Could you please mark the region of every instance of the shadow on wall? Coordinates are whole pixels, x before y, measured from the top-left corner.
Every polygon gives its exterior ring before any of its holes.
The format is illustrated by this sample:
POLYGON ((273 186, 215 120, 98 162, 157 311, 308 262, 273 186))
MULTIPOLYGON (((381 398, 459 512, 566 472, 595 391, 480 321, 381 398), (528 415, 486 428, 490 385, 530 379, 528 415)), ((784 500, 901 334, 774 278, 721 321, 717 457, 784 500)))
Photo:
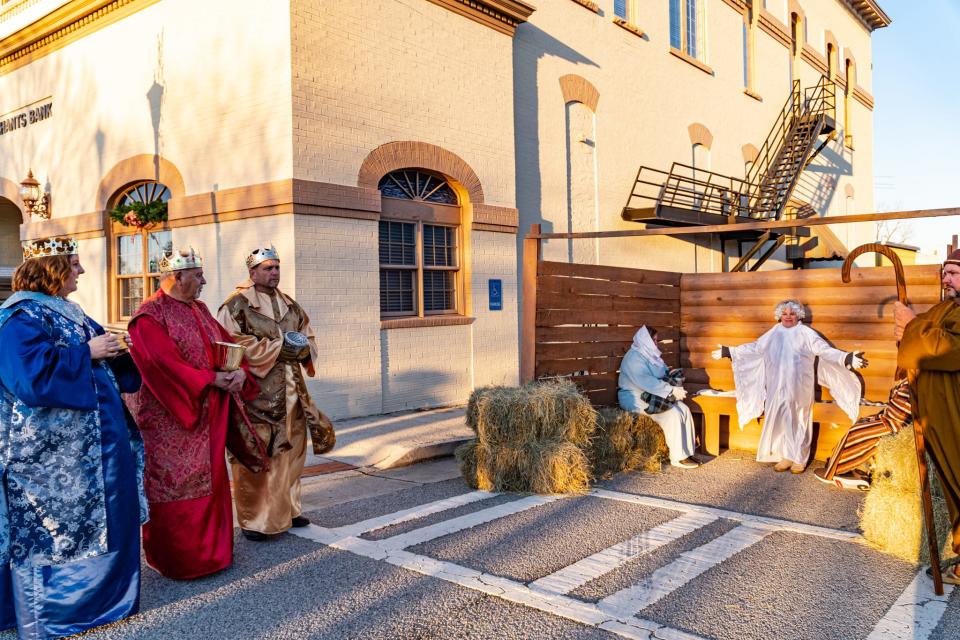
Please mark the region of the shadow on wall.
POLYGON ((846 175, 853 175, 851 152, 841 145, 840 151, 830 146, 824 149, 800 176, 794 192, 796 199, 809 203, 816 211, 827 211, 834 199, 839 182, 840 177, 846 175))
MULTIPOLYGON (((449 371, 419 368, 389 374, 384 368, 381 373, 381 394, 376 402, 358 393, 358 389, 368 386, 367 381, 345 380, 341 370, 318 371, 316 378, 306 378, 308 390, 316 405, 334 421, 408 410, 428 409, 446 406, 465 404, 471 392, 469 370, 465 369, 462 375, 453 375, 449 371)), ((370 381, 369 385, 376 385, 376 381, 370 381)))
POLYGON ((417 358, 409 358, 404 362, 391 362, 388 337, 383 337, 381 347, 382 412, 386 413, 398 411, 431 408, 466 403, 471 391, 471 354, 467 353, 460 358, 452 354, 447 361, 450 365, 450 369, 442 370, 428 367, 424 361, 417 358))
MULTIPOLYGON (((519 286, 522 270, 523 237, 529 230, 530 225, 542 221, 542 188, 539 129, 540 125, 540 106, 539 101, 540 79, 538 74, 540 61, 547 58, 556 58, 575 65, 584 65, 599 68, 598 64, 531 23, 525 22, 519 26, 513 39, 513 90, 516 197, 520 226, 517 241, 517 272, 519 286)), ((544 78, 546 83, 553 82, 558 104, 563 100, 559 84, 559 74, 555 77, 544 78)), ((565 122, 559 119, 555 124, 559 138, 564 132, 565 122)), ((545 225, 543 232, 553 232, 552 225, 545 225)), ((520 328, 518 315, 518 338, 520 328)))

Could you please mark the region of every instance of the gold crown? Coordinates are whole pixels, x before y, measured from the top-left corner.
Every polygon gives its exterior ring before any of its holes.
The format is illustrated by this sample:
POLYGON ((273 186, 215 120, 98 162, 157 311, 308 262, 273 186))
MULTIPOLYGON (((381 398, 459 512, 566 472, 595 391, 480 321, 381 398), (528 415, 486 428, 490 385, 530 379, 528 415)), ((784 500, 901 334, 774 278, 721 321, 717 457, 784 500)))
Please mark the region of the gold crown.
POLYGON ((188 250, 175 250, 169 255, 164 255, 159 262, 159 271, 162 273, 168 273, 180 270, 199 268, 203 268, 203 259, 192 247, 188 250))
POLYGON ((279 262, 280 258, 278 252, 272 244, 269 248, 258 248, 251 252, 246 259, 246 264, 248 269, 252 269, 263 262, 269 260, 276 260, 279 262))
POLYGON ((44 239, 30 240, 21 243, 24 261, 35 258, 77 254, 78 250, 78 246, 77 242, 74 238, 65 236, 44 239))

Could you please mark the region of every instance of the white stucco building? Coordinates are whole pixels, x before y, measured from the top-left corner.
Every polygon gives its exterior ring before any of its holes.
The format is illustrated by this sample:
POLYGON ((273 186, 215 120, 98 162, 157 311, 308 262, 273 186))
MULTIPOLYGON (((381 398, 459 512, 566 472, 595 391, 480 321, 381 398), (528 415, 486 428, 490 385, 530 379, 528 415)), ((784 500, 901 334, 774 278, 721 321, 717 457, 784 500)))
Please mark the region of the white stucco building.
MULTIPOLYGON (((18 264, 18 240, 60 234, 80 237, 85 273, 75 298, 96 320, 120 324, 156 285, 156 259, 169 246, 193 245, 206 259, 204 300, 214 310, 245 274, 242 258, 255 247, 274 244, 282 256, 284 289, 303 303, 317 331, 323 359, 310 389, 321 407, 336 418, 463 402, 474 386, 516 383, 518 374, 518 233, 536 222, 555 232, 636 228, 620 216, 639 166, 683 161, 740 177, 783 106, 793 77, 810 87, 825 73, 837 80, 839 135, 808 169, 796 197, 826 215, 872 209, 871 31, 890 22, 872 0, 601 0, 540 0, 358 0, 348 3, 299 0, 5 0, 0 7, 0 281, 18 264), (168 222, 145 231, 112 222, 107 212, 126 201, 155 198, 167 200, 168 222), (28 213, 17 191, 30 169, 49 195, 49 220, 28 213)), ((718 244, 646 239, 547 244, 548 258, 679 270, 720 270, 725 264, 718 244)), ((852 230, 840 239, 852 245, 867 239, 871 229, 852 230)))

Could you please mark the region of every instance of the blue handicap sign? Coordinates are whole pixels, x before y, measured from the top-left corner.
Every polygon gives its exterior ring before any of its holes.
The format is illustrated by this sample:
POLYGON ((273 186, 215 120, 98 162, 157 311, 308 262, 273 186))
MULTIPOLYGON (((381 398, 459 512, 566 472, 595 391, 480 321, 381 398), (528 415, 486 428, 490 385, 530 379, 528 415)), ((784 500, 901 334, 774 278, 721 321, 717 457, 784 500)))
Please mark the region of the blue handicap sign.
POLYGON ((502 310, 503 306, 503 302, 502 281, 499 279, 491 279, 488 281, 489 301, 489 310, 494 311, 502 310))

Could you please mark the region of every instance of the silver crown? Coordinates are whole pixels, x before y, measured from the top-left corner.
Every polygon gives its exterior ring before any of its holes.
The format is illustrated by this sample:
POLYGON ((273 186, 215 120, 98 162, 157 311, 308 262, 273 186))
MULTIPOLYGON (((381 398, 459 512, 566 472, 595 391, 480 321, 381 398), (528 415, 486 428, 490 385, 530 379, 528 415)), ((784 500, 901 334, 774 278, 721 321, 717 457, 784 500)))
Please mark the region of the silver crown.
POLYGON ((276 260, 279 262, 280 258, 278 252, 272 244, 269 248, 258 248, 251 252, 246 259, 246 264, 248 269, 252 269, 263 262, 269 260, 276 260))
POLYGON ((162 273, 168 273, 181 270, 203 267, 203 259, 192 247, 188 250, 175 250, 169 255, 164 255, 159 262, 159 271, 162 273))

